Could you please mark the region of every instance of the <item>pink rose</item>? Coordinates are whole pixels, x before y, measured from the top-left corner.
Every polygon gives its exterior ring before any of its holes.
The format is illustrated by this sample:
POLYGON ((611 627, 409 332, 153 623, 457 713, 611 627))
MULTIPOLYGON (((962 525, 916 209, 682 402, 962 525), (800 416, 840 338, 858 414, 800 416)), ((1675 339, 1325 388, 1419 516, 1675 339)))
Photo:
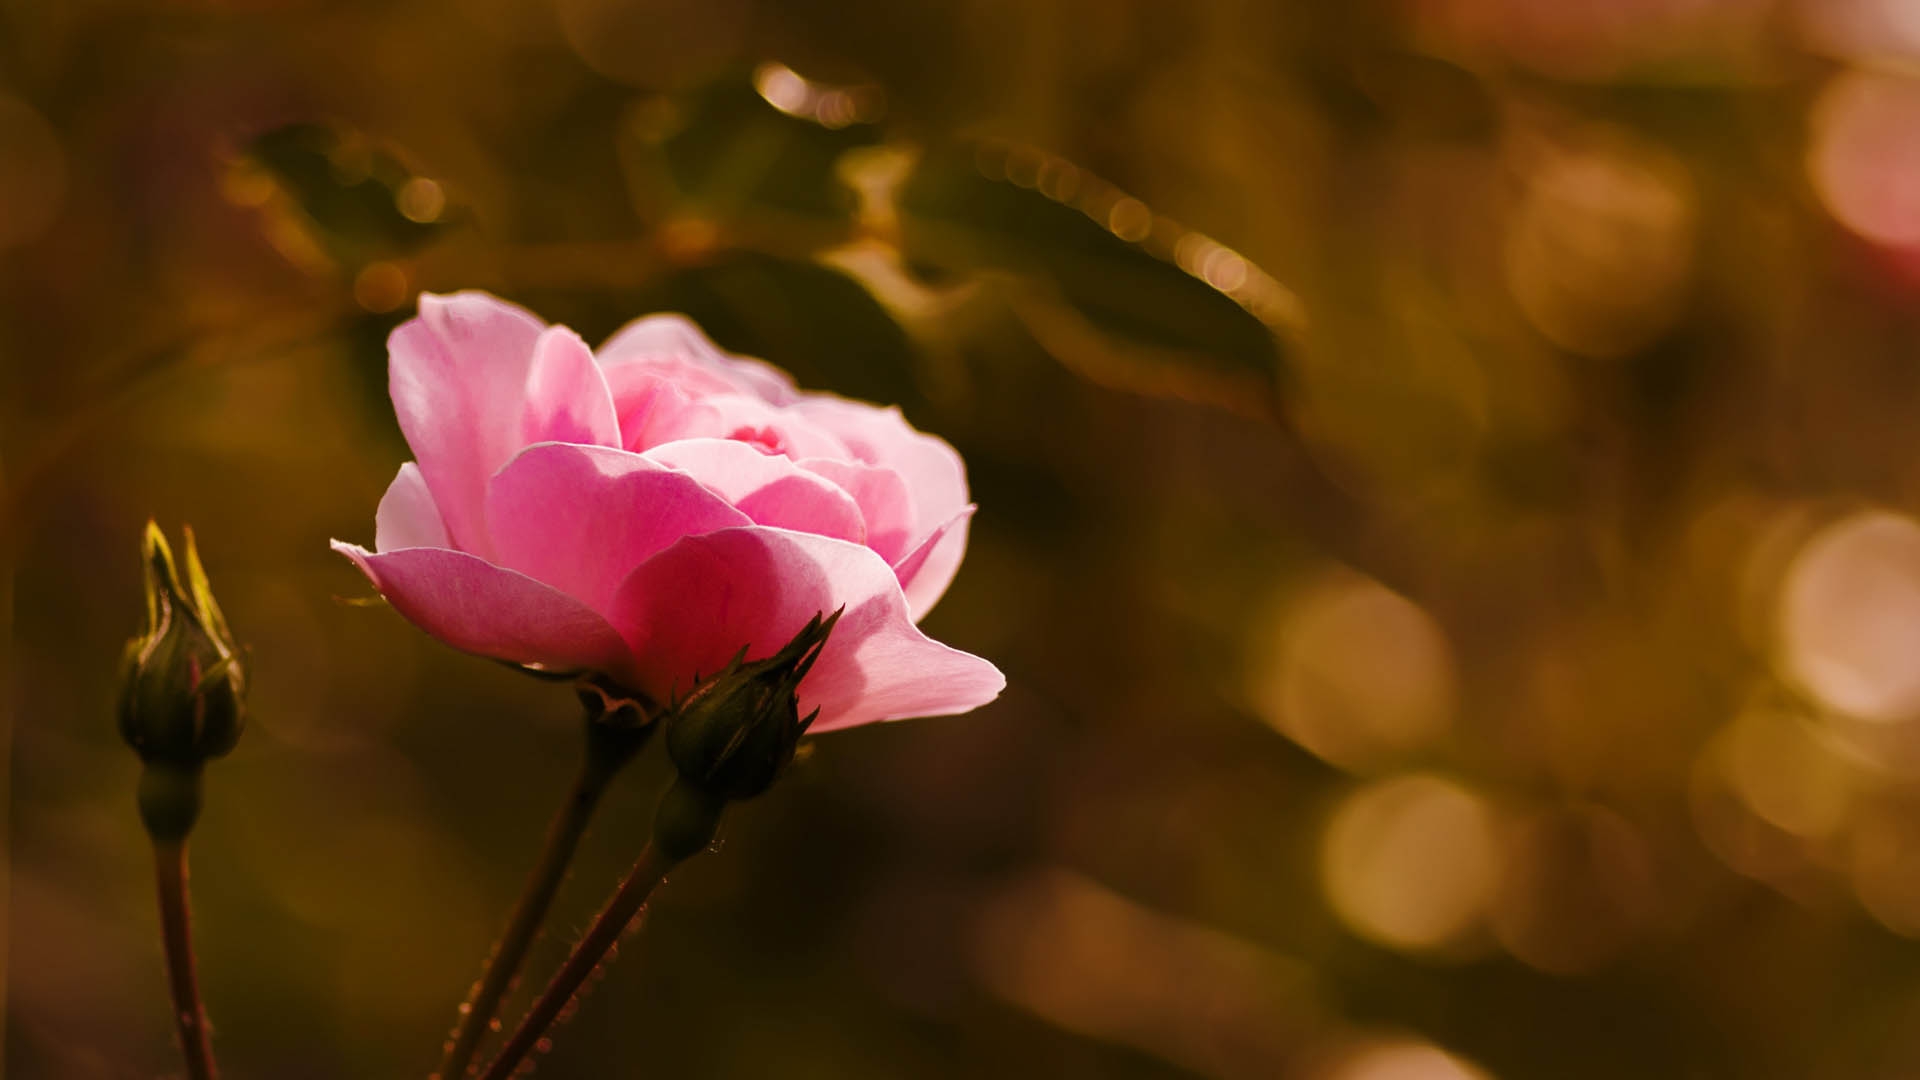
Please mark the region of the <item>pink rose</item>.
POLYGON ((798 390, 784 373, 760 361, 724 354, 684 317, 658 314, 630 323, 594 354, 576 334, 481 292, 421 297, 419 314, 389 338, 391 394, 401 427, 418 460, 403 465, 377 509, 375 551, 335 541, 405 618, 459 650, 554 670, 593 670, 664 703, 721 667, 744 645, 753 660, 775 653, 818 612, 846 611, 798 693, 802 714, 819 707, 815 732, 886 719, 964 712, 996 698, 1005 680, 993 664, 926 638, 914 625, 942 595, 963 557, 971 511, 962 461, 945 441, 913 430, 897 410, 798 390))

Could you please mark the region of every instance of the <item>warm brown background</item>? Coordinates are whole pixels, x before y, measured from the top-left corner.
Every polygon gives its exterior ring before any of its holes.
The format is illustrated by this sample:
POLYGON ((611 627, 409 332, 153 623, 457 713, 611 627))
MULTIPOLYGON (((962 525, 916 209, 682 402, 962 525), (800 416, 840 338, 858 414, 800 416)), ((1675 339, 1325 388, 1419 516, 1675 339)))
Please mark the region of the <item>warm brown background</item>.
MULTIPOLYGON (((384 399, 383 336, 421 289, 489 288, 598 339, 635 314, 672 305, 820 388, 896 401, 967 455, 980 509, 968 564, 927 628, 1007 670, 1007 695, 976 715, 837 733, 680 874, 539 1067, 541 1077, 1285 1077, 1390 1080, 1915 1076, 1920 1065, 1920 550, 1920 146, 1920 25, 1902 0, 1410 0, 1391 2, 460 0, 420 2, 0 2, 0 527, 12 581, 5 1074, 22 1079, 151 1077, 175 1070, 130 756, 111 728, 112 669, 139 616, 139 528, 192 522, 229 619, 250 649, 253 727, 212 773, 193 866, 205 987, 227 1073, 238 1078, 422 1077, 513 897, 578 750, 570 695, 436 645, 379 606, 327 538, 371 539, 373 506, 405 452, 384 399), (916 157, 990 193, 944 224, 890 212, 887 189, 916 157), (1277 377, 1266 327, 1177 266, 1232 292, 1287 344, 1277 377), (945 271, 916 284, 889 254, 898 242, 945 271)), ((635 852, 661 771, 656 753, 625 779, 586 846, 535 968, 547 970, 635 852)))

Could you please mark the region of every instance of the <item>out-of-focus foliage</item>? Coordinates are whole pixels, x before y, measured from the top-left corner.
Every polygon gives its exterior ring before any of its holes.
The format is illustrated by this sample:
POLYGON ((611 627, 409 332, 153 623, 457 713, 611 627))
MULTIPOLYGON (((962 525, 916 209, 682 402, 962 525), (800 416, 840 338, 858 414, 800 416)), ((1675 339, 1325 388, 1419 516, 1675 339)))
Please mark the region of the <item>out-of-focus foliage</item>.
MULTIPOLYGON (((369 537, 377 498, 406 452, 384 397, 384 337, 422 290, 490 289, 597 339, 651 308, 684 309, 727 345, 788 366, 807 386, 890 401, 961 448, 979 504, 968 562, 929 628, 1009 671, 1005 699, 974 716, 833 734, 730 823, 723 850, 683 869, 539 1066, 539 1076, 1164 1076, 1341 1078, 1894 1077, 1920 1073, 1920 161, 1920 32, 1906 0, 969 1, 957 4, 473 0, 341 5, 308 0, 0 1, 0 548, 12 593, 6 708, 6 1076, 154 1076, 173 1062, 145 852, 112 706, 119 646, 138 625, 140 523, 191 521, 248 664, 251 731, 214 777, 193 849, 203 980, 222 1058, 236 1077, 423 1076, 513 897, 579 749, 570 694, 438 647, 377 606, 325 539, 369 537)), ((634 855, 665 769, 656 752, 610 795, 532 968, 549 970, 634 855)))
POLYGON ((244 151, 245 163, 265 172, 269 182, 282 189, 286 213, 297 216, 313 231, 316 244, 345 264, 357 267, 381 258, 411 254, 430 241, 443 225, 444 197, 430 178, 413 176, 395 157, 369 144, 365 137, 319 124, 298 122, 267 130, 249 142, 244 151))
POLYGON ((1016 307, 1043 343, 1100 371, 1129 373, 1125 384, 1200 394, 1211 389, 1216 400, 1257 408, 1269 403, 1282 378, 1281 333, 1293 302, 1286 291, 1234 251, 1155 216, 1149 207, 1064 160, 1014 146, 964 144, 929 150, 917 159, 897 194, 901 257, 919 271, 1004 271, 1016 275, 1016 307))
POLYGON ((676 201, 688 211, 724 218, 749 214, 755 210, 847 221, 858 205, 854 191, 835 172, 835 164, 847 150, 874 143, 879 137, 870 101, 878 91, 815 85, 781 65, 769 63, 752 78, 725 77, 695 91, 641 106, 641 119, 654 111, 659 130, 640 133, 643 140, 653 142, 661 171, 676 201))

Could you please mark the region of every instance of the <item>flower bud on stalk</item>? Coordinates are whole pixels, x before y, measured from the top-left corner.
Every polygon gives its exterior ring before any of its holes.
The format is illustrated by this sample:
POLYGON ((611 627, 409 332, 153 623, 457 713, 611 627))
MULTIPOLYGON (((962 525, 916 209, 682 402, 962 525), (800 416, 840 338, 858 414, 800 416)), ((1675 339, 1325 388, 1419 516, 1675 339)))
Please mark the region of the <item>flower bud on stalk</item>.
POLYGON ((173 1004, 173 1020, 189 1080, 217 1080, 218 1074, 193 954, 187 875, 187 838, 200 813, 202 766, 233 749, 243 726, 244 672, 228 626, 213 596, 190 529, 185 530, 185 588, 164 535, 150 520, 144 536, 146 631, 129 643, 124 658, 118 719, 122 736, 145 763, 138 794, 139 811, 154 847, 160 931, 173 1004))
POLYGON ((200 806, 199 774, 203 764, 232 750, 244 725, 245 673, 230 632, 211 591, 190 529, 185 532, 186 584, 183 588, 168 541, 150 520, 144 538, 147 622, 145 632, 128 643, 123 663, 118 718, 121 734, 146 765, 138 795, 143 822, 156 841, 169 842, 183 840, 197 819, 200 806))
POLYGON ((795 691, 818 657, 842 611, 828 615, 816 615, 783 649, 762 661, 744 662, 744 647, 722 671, 699 684, 688 697, 674 707, 666 736, 669 756, 684 781, 723 801, 750 799, 766 790, 792 760, 799 740, 818 715, 818 710, 801 718, 795 691))
POLYGON ((510 1080, 577 994, 670 871, 711 845, 727 803, 761 795, 791 762, 799 740, 819 713, 799 716, 797 688, 820 655, 844 608, 815 615, 791 641, 765 660, 746 662, 744 646, 719 673, 699 681, 687 697, 670 705, 665 736, 668 754, 679 775, 656 806, 651 839, 623 882, 481 1076, 481 1080, 510 1080))

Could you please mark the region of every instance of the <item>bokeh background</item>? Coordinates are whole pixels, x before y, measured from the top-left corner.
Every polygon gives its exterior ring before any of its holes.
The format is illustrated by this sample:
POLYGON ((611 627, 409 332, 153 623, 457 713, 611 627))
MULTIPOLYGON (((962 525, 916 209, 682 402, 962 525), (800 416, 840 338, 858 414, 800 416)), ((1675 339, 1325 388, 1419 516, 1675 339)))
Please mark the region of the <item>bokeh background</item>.
MULTIPOLYGON (((132 759, 109 719, 118 649, 139 623, 139 529, 190 522, 252 666, 252 728, 211 776, 193 871, 204 984, 227 1072, 243 1079, 424 1076, 508 909, 580 749, 570 694, 438 646, 377 604, 327 538, 370 539, 376 499, 406 453, 384 396, 384 337, 422 290, 490 289, 597 339, 645 311, 686 310, 725 345, 788 366, 806 386, 893 402, 963 450, 979 504, 969 561, 927 628, 1009 672, 1006 696, 974 715, 835 733, 675 879, 537 1068, 541 1077, 1297 1077, 1309 1080, 1920 1076, 1920 106, 1920 4, 1910 0, 966 0, 3 1, 0 26, 0 543, 10 583, 4 1073, 21 1079, 151 1077, 175 1071, 132 759)), ((663 772, 656 753, 625 777, 589 839, 533 967, 542 979, 636 853, 663 772)))

